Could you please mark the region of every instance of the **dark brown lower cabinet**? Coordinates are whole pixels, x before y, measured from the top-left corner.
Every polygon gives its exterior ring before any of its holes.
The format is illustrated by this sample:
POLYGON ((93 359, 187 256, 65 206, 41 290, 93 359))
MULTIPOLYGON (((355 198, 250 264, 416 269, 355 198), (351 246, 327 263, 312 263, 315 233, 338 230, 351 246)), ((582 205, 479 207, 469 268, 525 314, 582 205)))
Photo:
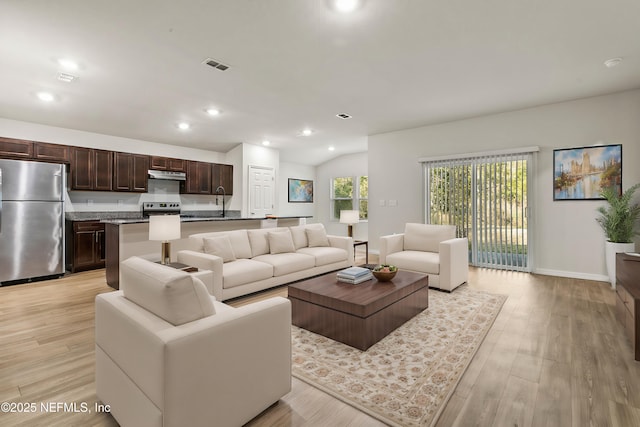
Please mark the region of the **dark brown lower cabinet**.
POLYGON ((640 362, 640 257, 619 252, 616 256, 616 315, 623 327, 626 334, 630 341, 633 351, 635 360, 640 362))
POLYGON ((68 271, 75 272, 96 269, 105 267, 105 257, 106 253, 105 242, 105 224, 99 221, 67 221, 66 230, 66 267, 68 271))

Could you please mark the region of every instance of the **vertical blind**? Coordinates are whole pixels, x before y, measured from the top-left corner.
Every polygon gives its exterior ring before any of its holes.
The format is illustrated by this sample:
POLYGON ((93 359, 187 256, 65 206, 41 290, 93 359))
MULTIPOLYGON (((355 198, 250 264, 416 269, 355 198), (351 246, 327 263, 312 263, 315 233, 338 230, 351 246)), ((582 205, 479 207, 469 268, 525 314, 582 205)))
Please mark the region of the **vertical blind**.
POLYGON ((427 223, 456 225, 457 236, 469 238, 469 260, 471 265, 522 271, 531 271, 532 257, 528 208, 528 197, 530 193, 530 173, 532 169, 533 155, 538 147, 533 147, 514 151, 481 153, 456 157, 420 159, 424 166, 426 195, 425 200, 425 218, 427 223))

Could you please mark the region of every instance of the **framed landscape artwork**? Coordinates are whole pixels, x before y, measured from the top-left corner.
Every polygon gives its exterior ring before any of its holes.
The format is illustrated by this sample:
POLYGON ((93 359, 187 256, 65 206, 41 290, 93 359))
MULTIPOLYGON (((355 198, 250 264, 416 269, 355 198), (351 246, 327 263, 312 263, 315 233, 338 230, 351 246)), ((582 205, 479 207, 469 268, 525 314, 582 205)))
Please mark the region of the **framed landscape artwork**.
POLYGON ((288 181, 288 202, 293 203, 313 203, 313 181, 309 180, 289 178, 288 181))
POLYGON ((622 190, 622 145, 603 145, 597 146, 584 147, 565 149, 558 149, 553 151, 554 200, 602 200, 601 190, 608 187, 615 187, 620 194, 622 190))

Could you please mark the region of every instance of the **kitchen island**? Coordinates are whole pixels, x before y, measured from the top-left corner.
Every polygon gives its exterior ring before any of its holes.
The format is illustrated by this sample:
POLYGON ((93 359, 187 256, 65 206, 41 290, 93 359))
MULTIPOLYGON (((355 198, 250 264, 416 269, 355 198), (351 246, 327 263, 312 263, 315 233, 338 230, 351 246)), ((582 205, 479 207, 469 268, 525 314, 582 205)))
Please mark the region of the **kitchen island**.
MULTIPOLYGON (((161 242, 149 240, 149 223, 148 218, 135 218, 130 219, 110 219, 102 220, 105 224, 106 254, 106 282, 115 289, 119 289, 120 274, 119 267, 121 262, 132 256, 138 256, 155 261, 159 261, 161 256, 161 242)), ((188 249, 194 249, 188 237, 193 234, 207 232, 265 228, 285 227, 305 224, 308 217, 293 216, 295 217, 247 218, 235 217, 193 217, 181 218, 181 239, 171 241, 171 257, 174 262, 178 251, 188 249)))

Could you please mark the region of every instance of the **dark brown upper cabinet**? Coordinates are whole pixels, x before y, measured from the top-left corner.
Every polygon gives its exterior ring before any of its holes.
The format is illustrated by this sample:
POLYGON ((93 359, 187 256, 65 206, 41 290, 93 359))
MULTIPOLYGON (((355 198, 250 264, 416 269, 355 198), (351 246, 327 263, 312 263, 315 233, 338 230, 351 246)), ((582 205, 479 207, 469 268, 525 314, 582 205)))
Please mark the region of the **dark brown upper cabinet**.
POLYGON ((34 144, 34 158, 39 161, 61 163, 69 163, 70 159, 70 147, 65 145, 36 142, 34 144))
POLYGON ((154 170, 158 170, 180 172, 186 172, 185 159, 180 159, 172 158, 157 156, 150 156, 150 169, 154 170))
POLYGON ((22 140, 10 138, 4 138, 0 137, 0 157, 6 158, 21 159, 29 159, 33 158, 34 149, 34 145, 33 141, 22 140))
POLYGON ((141 192, 146 192, 148 188, 149 157, 144 155, 118 152, 114 152, 114 159, 113 191, 141 192))
POLYGON ((182 186, 181 184, 181 192, 188 194, 212 194, 212 171, 211 164, 209 163, 194 161, 186 161, 186 180, 182 186))
POLYGON ((214 163, 212 166, 212 194, 216 194, 216 189, 221 185, 224 189, 226 195, 233 195, 233 165, 224 164, 220 164, 214 163))
POLYGON ((113 152, 104 150, 76 147, 72 147, 70 167, 71 171, 71 190, 84 190, 89 191, 93 190, 104 191, 111 191, 113 179, 113 152))

